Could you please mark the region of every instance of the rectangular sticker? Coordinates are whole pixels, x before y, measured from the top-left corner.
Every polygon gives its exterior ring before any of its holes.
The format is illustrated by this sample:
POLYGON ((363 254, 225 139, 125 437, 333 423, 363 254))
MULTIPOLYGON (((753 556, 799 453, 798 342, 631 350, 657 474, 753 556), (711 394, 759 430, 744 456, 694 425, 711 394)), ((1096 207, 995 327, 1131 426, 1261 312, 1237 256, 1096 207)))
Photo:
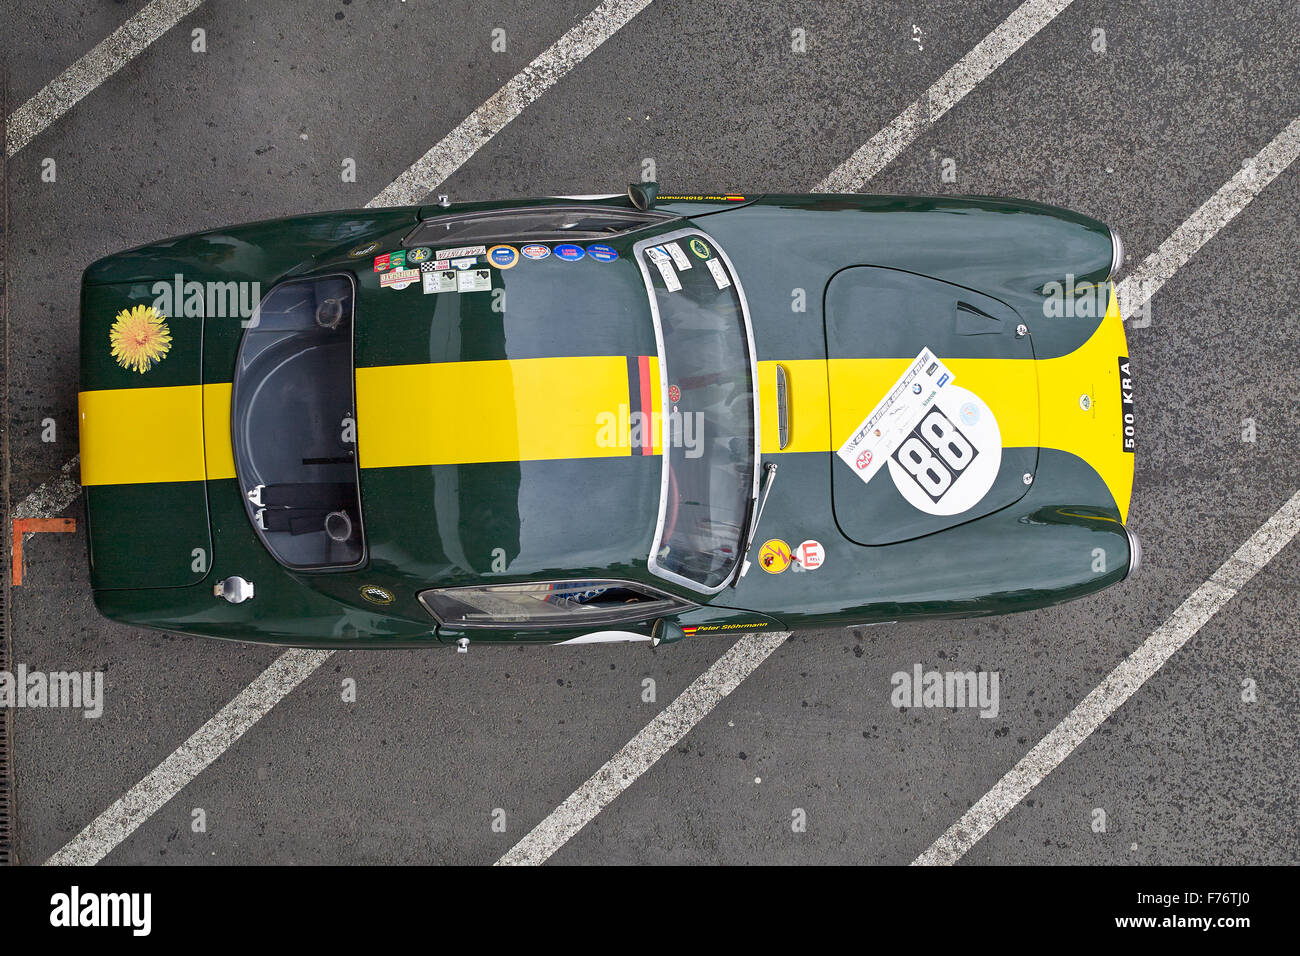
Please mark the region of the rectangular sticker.
POLYGON ((657 265, 666 287, 669 292, 681 291, 682 286, 677 275, 670 262, 666 261, 659 261, 657 265))
POLYGON ((646 249, 647 256, 655 263, 660 264, 668 262, 670 257, 666 251, 661 247, 651 247, 646 249))
POLYGON ((459 270, 467 270, 476 264, 476 258, 472 257, 453 259, 449 261, 449 267, 459 270))
POLYGON ((491 270, 486 269, 460 271, 454 274, 457 276, 457 291, 462 293, 473 292, 490 291, 492 286, 491 279, 491 270))
POLYGON ((731 284, 724 268, 718 259, 712 258, 705 261, 706 265, 712 275, 716 285, 719 290, 729 287, 731 284))
POLYGON ((1122 451, 1133 454, 1135 450, 1135 433, 1134 400, 1130 359, 1121 355, 1119 363, 1122 451))
POLYGON ((953 381, 954 376, 929 348, 924 348, 836 453, 864 482, 869 482, 889 457, 920 423, 942 388, 953 381))
POLYGON ((416 269, 397 269, 380 275, 380 287, 393 287, 397 289, 402 289, 420 279, 420 271, 416 269))
POLYGON ((435 270, 422 273, 422 290, 424 294, 451 292, 457 291, 458 287, 457 277, 460 273, 444 270, 435 270))
POLYGON ((447 270, 451 268, 449 259, 444 259, 433 260, 433 268, 436 270, 447 270))
POLYGON ((685 271, 691 269, 691 263, 684 252, 676 242, 672 242, 665 245, 665 248, 680 271, 685 271))
POLYGON ((445 249, 437 250, 434 257, 436 259, 452 259, 482 255, 486 254, 486 247, 482 245, 473 246, 455 247, 445 249))

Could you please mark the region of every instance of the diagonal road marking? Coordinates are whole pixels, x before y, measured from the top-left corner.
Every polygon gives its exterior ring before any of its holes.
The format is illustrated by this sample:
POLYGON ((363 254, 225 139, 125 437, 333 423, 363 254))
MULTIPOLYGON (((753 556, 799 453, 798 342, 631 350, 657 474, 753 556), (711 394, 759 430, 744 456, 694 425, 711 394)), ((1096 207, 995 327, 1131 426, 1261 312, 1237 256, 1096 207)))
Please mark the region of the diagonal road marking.
POLYGON ((225 751, 283 698, 318 668, 333 653, 328 651, 295 649, 286 652, 143 779, 103 812, 66 845, 46 861, 46 865, 95 865, 225 751))
POLYGON ((812 191, 837 193, 856 192, 932 126, 958 102, 1071 4, 1072 0, 1028 0, 1017 8, 888 125, 857 150, 817 185, 812 191))
POLYGON ((1118 286, 1116 292, 1121 314, 1127 318, 1137 314, 1150 298, 1212 238, 1300 155, 1300 117, 1296 117, 1254 157, 1244 161, 1241 169, 1181 225, 1139 266, 1130 272, 1118 286))
POLYGON ((666 707, 640 732, 561 804, 497 861, 497 865, 537 865, 544 862, 685 736, 777 648, 789 637, 789 631, 746 635, 737 642, 666 707))
POLYGON ((914 861, 913 865, 953 865, 1013 809, 1151 677, 1243 588, 1300 530, 1300 491, 1276 512, 1134 652, 1122 662, 990 790, 914 861))
POLYGON ((203 0, 153 0, 13 112, 6 122, 7 155, 11 157, 127 63, 202 4, 203 0))
POLYGON ((12 519, 45 518, 53 517, 71 505, 82 492, 79 482, 79 455, 76 455, 61 468, 60 473, 40 485, 13 508, 11 515, 12 519))
POLYGON ((524 110, 647 6, 653 0, 605 0, 577 25, 536 58, 380 193, 368 206, 410 205, 419 203, 524 110))

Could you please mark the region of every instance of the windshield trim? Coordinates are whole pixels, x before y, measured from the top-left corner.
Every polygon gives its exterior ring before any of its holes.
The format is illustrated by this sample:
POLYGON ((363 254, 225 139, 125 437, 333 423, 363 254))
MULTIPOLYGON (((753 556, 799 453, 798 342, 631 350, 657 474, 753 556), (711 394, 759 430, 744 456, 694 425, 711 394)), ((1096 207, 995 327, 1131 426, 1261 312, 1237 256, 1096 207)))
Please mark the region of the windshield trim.
MULTIPOLYGON (((661 423, 669 422, 670 404, 666 353, 657 296, 643 253, 645 248, 685 237, 698 235, 708 241, 727 268, 740 303, 750 370, 753 420, 753 474, 743 533, 747 530, 749 514, 758 498, 761 457, 759 386, 752 322, 742 282, 730 258, 715 238, 695 224, 643 239, 633 244, 633 255, 640 270, 649 300, 655 334, 660 379, 661 423)), ((710 587, 660 566, 655 558, 660 547, 666 518, 670 463, 668 443, 663 443, 660 496, 655 532, 648 558, 648 569, 657 576, 702 594, 717 594, 731 583, 743 556, 737 553, 736 563, 717 586, 710 587)))

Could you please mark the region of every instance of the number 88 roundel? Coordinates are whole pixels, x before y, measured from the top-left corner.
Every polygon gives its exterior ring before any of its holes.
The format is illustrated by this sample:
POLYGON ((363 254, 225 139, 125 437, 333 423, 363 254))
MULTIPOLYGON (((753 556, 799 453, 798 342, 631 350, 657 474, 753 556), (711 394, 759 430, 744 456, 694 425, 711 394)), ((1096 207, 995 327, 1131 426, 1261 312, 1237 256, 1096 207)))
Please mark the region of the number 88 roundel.
POLYGON ((918 509, 935 515, 956 515, 973 508, 988 492, 997 477, 1001 458, 1001 435, 997 422, 988 406, 974 393, 953 384, 943 389, 917 425, 889 457, 888 465, 895 485, 903 496, 918 509))

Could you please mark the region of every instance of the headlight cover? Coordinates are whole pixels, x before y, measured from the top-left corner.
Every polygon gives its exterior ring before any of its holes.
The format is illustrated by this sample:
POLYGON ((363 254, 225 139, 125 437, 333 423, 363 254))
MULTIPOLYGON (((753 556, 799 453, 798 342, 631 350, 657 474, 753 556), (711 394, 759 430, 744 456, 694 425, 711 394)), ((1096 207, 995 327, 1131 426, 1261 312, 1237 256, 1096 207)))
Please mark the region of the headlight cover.
POLYGON ((1123 243, 1120 237, 1113 228, 1108 227, 1112 243, 1112 256, 1110 270, 1107 278, 1109 280, 1113 279, 1122 267, 1125 253, 1123 243))
POLYGON ((1126 527, 1125 532, 1128 539, 1130 551, 1128 569, 1127 573, 1125 577, 1131 577, 1139 568, 1141 564, 1142 554, 1142 547, 1139 537, 1132 531, 1126 527))

